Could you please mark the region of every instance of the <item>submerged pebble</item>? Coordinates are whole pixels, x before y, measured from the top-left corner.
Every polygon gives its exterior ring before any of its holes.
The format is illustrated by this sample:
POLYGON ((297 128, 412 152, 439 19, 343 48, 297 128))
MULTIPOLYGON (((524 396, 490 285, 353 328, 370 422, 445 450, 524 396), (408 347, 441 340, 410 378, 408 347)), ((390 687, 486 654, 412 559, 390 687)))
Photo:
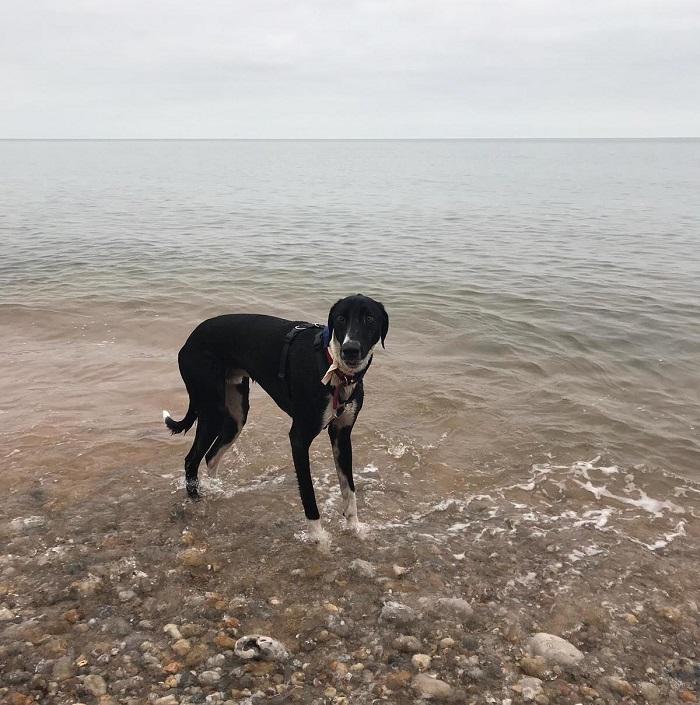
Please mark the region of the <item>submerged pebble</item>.
POLYGON ((566 667, 574 667, 584 659, 584 654, 572 644, 564 639, 555 635, 541 632, 532 636, 528 642, 527 647, 528 652, 533 656, 541 656, 546 662, 556 664, 566 667))
POLYGON ((416 653, 411 657, 411 662, 416 669, 420 671, 425 671, 429 669, 431 665, 432 660, 430 656, 426 654, 416 653))
POLYGON ((362 559, 355 559, 348 564, 348 569, 359 576, 370 579, 376 577, 377 572, 375 566, 371 563, 362 559))
POLYGON ((416 675, 412 681, 412 687, 420 697, 427 698, 431 698, 439 701, 450 699, 453 689, 449 684, 439 679, 435 678, 423 673, 416 675))
POLYGON ((390 601, 385 603, 381 610, 379 618, 381 622, 390 623, 401 625, 412 625, 418 618, 418 614, 411 607, 395 601, 390 601))
POLYGON ((286 661, 289 657, 289 653, 284 645, 279 641, 267 636, 259 635, 246 635, 237 640, 233 651, 240 657, 244 659, 259 659, 271 661, 286 661))
POLYGON ((416 637, 412 635, 400 635, 393 640, 392 644, 394 648, 402 652, 411 653, 415 653, 420 651, 422 647, 421 641, 416 637))

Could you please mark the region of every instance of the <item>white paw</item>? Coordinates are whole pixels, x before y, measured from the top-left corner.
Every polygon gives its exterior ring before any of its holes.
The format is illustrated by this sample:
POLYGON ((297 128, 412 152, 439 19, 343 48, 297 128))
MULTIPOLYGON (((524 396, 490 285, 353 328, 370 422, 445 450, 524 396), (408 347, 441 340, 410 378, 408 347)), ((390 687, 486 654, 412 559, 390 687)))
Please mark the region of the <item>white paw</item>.
POLYGON ((347 528, 354 533, 361 539, 363 540, 369 537, 369 533, 370 534, 368 525, 360 522, 356 516, 352 516, 347 519, 347 528))
POLYGON ((330 535, 322 526, 320 520, 313 520, 308 522, 308 535, 310 541, 317 544, 320 550, 328 550, 330 547, 330 535))

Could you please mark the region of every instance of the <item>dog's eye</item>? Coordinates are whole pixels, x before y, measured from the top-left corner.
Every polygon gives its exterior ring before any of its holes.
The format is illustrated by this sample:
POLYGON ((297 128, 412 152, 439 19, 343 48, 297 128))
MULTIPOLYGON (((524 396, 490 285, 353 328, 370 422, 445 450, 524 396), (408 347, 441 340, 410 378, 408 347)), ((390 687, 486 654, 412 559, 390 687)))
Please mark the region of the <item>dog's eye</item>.
POLYGON ((367 324, 371 324, 374 323, 375 319, 373 316, 369 315, 367 315, 365 319, 365 320, 367 324))
POLYGON ((336 322, 339 323, 344 323, 345 321, 345 317, 341 315, 338 315, 336 318, 336 322))

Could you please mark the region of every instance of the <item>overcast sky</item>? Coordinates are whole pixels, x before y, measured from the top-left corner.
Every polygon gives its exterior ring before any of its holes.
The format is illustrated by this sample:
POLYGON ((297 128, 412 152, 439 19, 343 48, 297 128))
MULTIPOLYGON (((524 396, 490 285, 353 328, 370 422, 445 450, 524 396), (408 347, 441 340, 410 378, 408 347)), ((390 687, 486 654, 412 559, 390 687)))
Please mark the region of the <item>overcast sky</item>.
POLYGON ((700 0, 338 0, 2 0, 0 43, 0 137, 275 137, 439 137, 700 136, 700 0))

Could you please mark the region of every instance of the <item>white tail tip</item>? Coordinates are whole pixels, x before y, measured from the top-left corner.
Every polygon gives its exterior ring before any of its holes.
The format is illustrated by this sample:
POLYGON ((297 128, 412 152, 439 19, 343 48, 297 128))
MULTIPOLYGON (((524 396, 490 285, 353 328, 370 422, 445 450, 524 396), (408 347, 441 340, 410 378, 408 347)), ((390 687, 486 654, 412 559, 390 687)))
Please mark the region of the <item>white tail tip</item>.
POLYGON ((170 416, 169 412, 167 410, 163 410, 162 412, 163 420, 166 420, 171 417, 170 416))

